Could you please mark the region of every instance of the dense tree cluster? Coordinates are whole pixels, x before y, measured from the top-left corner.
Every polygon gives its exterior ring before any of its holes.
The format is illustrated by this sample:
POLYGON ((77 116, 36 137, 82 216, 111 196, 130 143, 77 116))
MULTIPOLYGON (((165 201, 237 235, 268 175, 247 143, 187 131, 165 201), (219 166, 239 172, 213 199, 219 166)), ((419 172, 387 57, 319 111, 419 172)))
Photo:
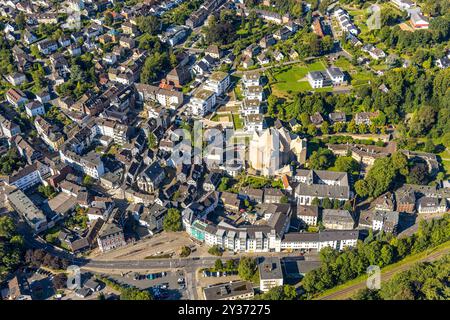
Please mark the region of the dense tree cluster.
POLYGON ((317 151, 313 151, 309 159, 309 166, 311 169, 318 170, 323 170, 327 169, 332 166, 335 160, 335 157, 331 150, 325 148, 321 148, 317 151))
POLYGON ((234 12, 229 10, 221 10, 220 14, 212 15, 208 20, 208 25, 205 29, 205 42, 208 44, 214 43, 220 45, 224 45, 228 44, 232 42, 236 39, 236 30, 238 23, 238 21, 234 12))
POLYGON ((165 231, 179 231, 182 229, 181 214, 179 210, 175 208, 170 208, 163 222, 163 227, 165 231))
POLYGON ((263 294, 260 295, 255 297, 255 299, 262 300, 293 300, 297 299, 297 293, 295 287, 291 285, 284 285, 280 286, 277 286, 272 288, 268 291, 263 294))
POLYGON ((12 218, 8 216, 0 217, 0 282, 2 282, 8 274, 10 272, 16 269, 21 262, 23 254, 23 238, 19 235, 17 233, 16 227, 12 218))
POLYGON ((33 267, 37 267, 37 268, 42 266, 47 267, 54 270, 66 270, 69 265, 70 265, 70 261, 64 258, 59 258, 61 257, 54 256, 42 249, 28 249, 25 254, 25 262, 29 265, 33 267))
POLYGON ((4 175, 9 175, 24 165, 24 162, 15 148, 10 148, 0 159, 0 173, 4 175))
POLYGON ((258 269, 256 260, 253 258, 244 256, 240 258, 240 259, 238 267, 238 273, 240 278, 244 280, 250 281, 255 279, 255 275, 257 274, 258 269))
POLYGON ((355 87, 353 94, 343 95, 337 95, 322 92, 308 93, 299 93, 292 102, 282 102, 274 98, 268 100, 269 110, 269 115, 284 120, 296 119, 301 121, 302 129, 306 134, 309 123, 308 116, 318 112, 326 116, 330 113, 337 110, 344 112, 348 115, 363 111, 380 111, 380 115, 373 120, 373 126, 357 126, 352 120, 346 124, 338 123, 329 128, 330 132, 370 133, 383 133, 386 124, 395 124, 404 138, 430 135, 433 139, 448 134, 447 140, 450 140, 450 93, 450 69, 428 71, 416 66, 411 67, 387 71, 383 76, 375 78, 370 85, 355 87), (409 125, 401 127, 408 113, 412 115, 409 125), (378 88, 383 84, 390 90, 386 93, 378 88))
POLYGON ((390 189, 393 185, 394 181, 399 181, 398 179, 408 174, 408 161, 405 155, 400 152, 396 152, 392 156, 376 159, 373 165, 366 176, 363 180, 358 180, 355 184, 355 190, 358 195, 362 197, 368 196, 372 197, 376 197, 390 189))
POLYGON ((177 63, 176 57, 172 51, 168 48, 160 41, 158 37, 146 33, 139 39, 139 48, 143 49, 148 51, 148 56, 145 61, 140 75, 140 80, 142 83, 146 83, 150 84, 158 79, 164 71, 167 71, 171 68, 175 67, 177 63))
POLYGON ((418 233, 408 238, 401 239, 387 235, 381 234, 378 238, 374 238, 371 234, 364 242, 359 242, 355 248, 348 248, 341 252, 330 248, 325 248, 320 251, 321 267, 308 273, 302 281, 302 286, 308 296, 310 296, 355 278, 366 272, 366 268, 371 265, 377 265, 381 267, 391 264, 409 255, 424 251, 429 248, 434 247, 450 239, 450 216, 446 215, 442 219, 427 221, 424 220, 420 222, 418 233))
POLYGON ((440 259, 432 263, 428 262, 418 263, 411 268, 396 275, 390 280, 383 284, 380 290, 376 290, 364 289, 359 291, 353 298, 355 300, 450 300, 449 280, 448 276, 450 273, 450 255, 447 255, 440 259))
POLYGON ((114 280, 113 280, 103 277, 98 278, 108 286, 119 292, 120 292, 120 300, 152 300, 153 298, 152 294, 147 290, 141 290, 135 287, 131 286, 125 286, 120 284, 114 280))

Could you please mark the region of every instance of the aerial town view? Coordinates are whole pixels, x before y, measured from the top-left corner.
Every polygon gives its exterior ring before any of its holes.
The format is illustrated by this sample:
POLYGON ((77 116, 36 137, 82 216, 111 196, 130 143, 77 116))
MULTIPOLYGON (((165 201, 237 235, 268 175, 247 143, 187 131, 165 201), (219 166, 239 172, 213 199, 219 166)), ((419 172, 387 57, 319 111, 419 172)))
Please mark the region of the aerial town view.
POLYGON ((267 301, 294 300, 297 306, 317 300, 450 300, 450 0, 0 0, 0 300, 152 300, 149 304, 169 300, 187 305, 179 313, 190 314, 189 300, 253 300, 267 301))

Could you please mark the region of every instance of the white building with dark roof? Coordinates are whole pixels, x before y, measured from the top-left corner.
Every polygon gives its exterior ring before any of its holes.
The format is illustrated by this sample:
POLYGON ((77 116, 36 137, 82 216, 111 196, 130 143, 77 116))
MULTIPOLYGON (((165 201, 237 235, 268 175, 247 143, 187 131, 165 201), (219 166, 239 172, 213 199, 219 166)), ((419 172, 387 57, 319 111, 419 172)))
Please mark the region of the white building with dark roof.
POLYGON ((352 195, 348 181, 348 176, 346 172, 338 172, 315 170, 297 170, 297 174, 293 177, 293 181, 297 184, 295 188, 294 194, 298 204, 301 205, 311 205, 314 198, 319 200, 327 198, 333 200, 346 201, 350 199, 352 195))

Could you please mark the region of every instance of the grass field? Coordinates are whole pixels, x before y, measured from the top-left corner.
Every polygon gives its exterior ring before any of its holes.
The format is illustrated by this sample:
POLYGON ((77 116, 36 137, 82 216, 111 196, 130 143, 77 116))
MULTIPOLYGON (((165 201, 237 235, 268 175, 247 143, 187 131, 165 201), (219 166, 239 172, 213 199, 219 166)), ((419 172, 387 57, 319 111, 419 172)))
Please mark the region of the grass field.
POLYGON ((302 65, 302 64, 294 65, 280 72, 274 74, 275 82, 272 86, 272 92, 277 96, 284 98, 292 98, 292 95, 300 92, 309 91, 313 89, 305 78, 309 71, 316 71, 323 70, 327 67, 322 61, 318 61, 311 64, 302 65))
POLYGON ((233 118, 234 128, 236 130, 242 129, 244 125, 242 120, 239 114, 233 114, 233 118))

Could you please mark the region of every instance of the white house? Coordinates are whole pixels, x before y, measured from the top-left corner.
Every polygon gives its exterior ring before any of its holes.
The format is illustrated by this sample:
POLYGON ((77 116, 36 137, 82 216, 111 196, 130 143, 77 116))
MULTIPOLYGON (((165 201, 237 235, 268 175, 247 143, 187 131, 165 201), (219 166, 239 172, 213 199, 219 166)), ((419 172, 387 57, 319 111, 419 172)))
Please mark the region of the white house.
POLYGON ((230 77, 228 73, 218 71, 213 73, 212 73, 208 80, 207 80, 205 85, 205 89, 208 89, 216 93, 217 96, 219 96, 226 92, 226 91, 230 84, 230 77))
POLYGON ((27 114, 29 117, 33 117, 37 115, 43 115, 45 114, 45 110, 44 105, 37 101, 33 101, 25 105, 25 109, 27 114))
POLYGON ((15 74, 10 74, 5 77, 7 81, 13 85, 14 86, 18 86, 25 82, 26 80, 26 78, 25 74, 21 73, 13 73, 15 74))
POLYGON ((202 87, 195 93, 191 99, 190 103, 192 112, 195 116, 203 116, 210 112, 216 104, 216 95, 213 91, 206 89, 202 87))

